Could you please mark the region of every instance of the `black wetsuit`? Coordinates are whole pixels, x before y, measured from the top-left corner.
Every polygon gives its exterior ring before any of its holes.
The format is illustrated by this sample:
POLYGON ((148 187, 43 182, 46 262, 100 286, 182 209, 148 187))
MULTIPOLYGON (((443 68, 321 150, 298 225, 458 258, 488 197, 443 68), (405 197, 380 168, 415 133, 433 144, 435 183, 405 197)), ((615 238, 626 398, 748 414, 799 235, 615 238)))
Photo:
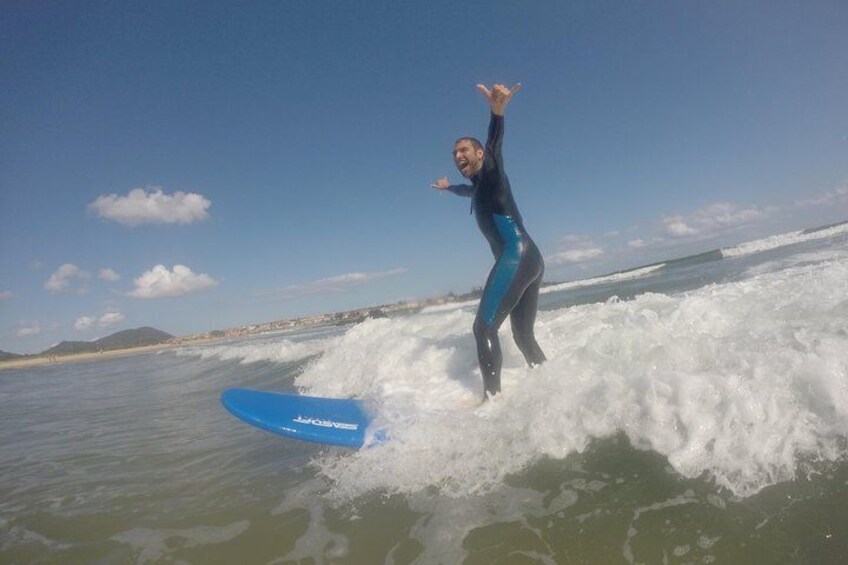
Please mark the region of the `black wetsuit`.
POLYGON ((478 358, 484 382, 485 393, 492 395, 500 391, 502 355, 498 338, 498 329, 509 314, 515 341, 530 366, 543 362, 546 358, 535 339, 534 330, 538 296, 544 270, 543 259, 537 247, 524 228, 522 219, 513 197, 509 181, 503 169, 502 146, 504 123, 504 117, 492 114, 482 167, 471 179, 473 185, 452 185, 447 189, 459 195, 470 197, 479 228, 489 243, 496 262, 489 275, 481 298, 473 328, 477 346, 478 358))

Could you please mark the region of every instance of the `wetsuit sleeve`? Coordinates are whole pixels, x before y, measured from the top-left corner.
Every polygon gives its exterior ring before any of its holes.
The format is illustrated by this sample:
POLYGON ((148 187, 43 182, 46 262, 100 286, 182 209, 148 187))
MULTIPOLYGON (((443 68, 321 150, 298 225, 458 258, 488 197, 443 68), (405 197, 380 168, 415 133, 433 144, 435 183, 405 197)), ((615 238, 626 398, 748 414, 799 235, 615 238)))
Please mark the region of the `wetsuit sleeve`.
POLYGON ((470 197, 472 193, 472 186, 465 184, 458 185, 450 185, 445 189, 459 196, 466 197, 470 197))
POLYGON ((493 158, 485 160, 484 164, 489 172, 495 169, 503 171, 502 162, 502 148, 504 128, 504 116, 499 116, 493 113, 491 115, 487 140, 486 145, 486 153, 493 158))

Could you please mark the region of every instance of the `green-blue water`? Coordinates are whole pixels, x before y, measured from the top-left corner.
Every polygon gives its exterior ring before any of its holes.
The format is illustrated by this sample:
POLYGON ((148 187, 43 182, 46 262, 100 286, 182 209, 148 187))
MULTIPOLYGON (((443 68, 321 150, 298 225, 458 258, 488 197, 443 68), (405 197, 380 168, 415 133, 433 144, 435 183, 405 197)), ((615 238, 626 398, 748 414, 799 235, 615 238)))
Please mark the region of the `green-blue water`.
POLYGON ((735 258, 672 266, 642 279, 610 282, 544 295, 538 333, 551 361, 532 373, 522 367, 515 351, 506 349, 503 399, 482 409, 467 405, 478 394, 470 326, 472 309, 446 309, 389 320, 372 320, 354 328, 269 336, 183 351, 0 372, 0 563, 843 563, 848 562, 848 373, 848 244, 843 236, 735 258), (397 435, 387 447, 355 452, 291 442, 241 424, 219 406, 219 392, 232 386, 367 397, 383 405, 397 435))

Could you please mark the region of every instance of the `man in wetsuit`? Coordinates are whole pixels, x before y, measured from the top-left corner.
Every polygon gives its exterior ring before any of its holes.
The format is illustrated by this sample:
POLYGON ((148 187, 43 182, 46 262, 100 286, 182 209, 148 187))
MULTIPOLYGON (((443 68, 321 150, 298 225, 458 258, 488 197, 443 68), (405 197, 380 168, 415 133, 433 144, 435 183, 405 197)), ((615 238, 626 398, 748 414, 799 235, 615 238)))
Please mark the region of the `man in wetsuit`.
POLYGON ((470 198, 478 226, 489 243, 496 261, 488 277, 479 305, 473 328, 479 363, 484 383, 484 398, 500 392, 502 357, 497 331, 506 318, 510 317, 515 342, 530 366, 542 363, 546 358, 535 338, 534 329, 538 296, 544 270, 543 259, 535 244, 527 233, 512 194, 510 184, 503 167, 502 146, 505 107, 522 86, 518 83, 510 89, 497 83, 491 90, 482 84, 476 87, 484 95, 492 109, 487 142, 484 148, 475 138, 463 137, 456 141, 453 156, 456 167, 472 184, 450 185, 446 177, 439 179, 432 187, 470 198))

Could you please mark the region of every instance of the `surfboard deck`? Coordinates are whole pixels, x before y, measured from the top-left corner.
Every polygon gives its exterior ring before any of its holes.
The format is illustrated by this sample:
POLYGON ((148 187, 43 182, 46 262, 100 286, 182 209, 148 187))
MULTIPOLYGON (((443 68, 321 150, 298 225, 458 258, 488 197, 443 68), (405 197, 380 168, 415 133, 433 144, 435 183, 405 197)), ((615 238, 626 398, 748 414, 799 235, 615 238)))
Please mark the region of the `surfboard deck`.
POLYGON ((269 392, 235 388, 225 390, 221 396, 221 402, 226 409, 238 418, 251 425, 276 434, 302 441, 355 448, 363 446, 366 440, 366 431, 372 419, 364 403, 355 399, 340 399, 302 396, 294 394, 269 392))

